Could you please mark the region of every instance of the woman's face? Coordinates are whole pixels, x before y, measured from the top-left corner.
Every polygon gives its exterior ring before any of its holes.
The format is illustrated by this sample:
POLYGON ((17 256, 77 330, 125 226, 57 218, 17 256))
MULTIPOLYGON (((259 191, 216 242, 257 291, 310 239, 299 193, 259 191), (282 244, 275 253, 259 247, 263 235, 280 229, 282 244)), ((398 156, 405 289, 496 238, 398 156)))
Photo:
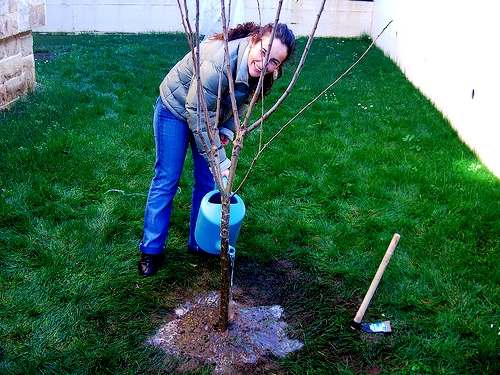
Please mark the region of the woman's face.
MULTIPOLYGON (((248 69, 250 77, 259 77, 263 68, 263 66, 270 38, 270 34, 265 34, 261 40, 251 44, 251 45, 248 57, 248 69)), ((269 60, 268 62, 266 74, 274 72, 285 60, 287 57, 287 48, 279 39, 274 39, 271 47, 269 60)))

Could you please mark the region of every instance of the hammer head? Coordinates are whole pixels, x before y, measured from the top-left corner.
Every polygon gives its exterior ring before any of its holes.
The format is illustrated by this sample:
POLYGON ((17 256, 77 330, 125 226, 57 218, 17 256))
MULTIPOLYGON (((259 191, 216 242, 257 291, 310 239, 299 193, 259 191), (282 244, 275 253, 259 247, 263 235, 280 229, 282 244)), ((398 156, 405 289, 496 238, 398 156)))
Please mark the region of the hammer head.
POLYGON ((363 322, 359 323, 352 321, 350 325, 352 329, 360 330, 366 333, 373 334, 380 334, 389 335, 392 331, 390 321, 385 321, 370 323, 365 323, 363 322))

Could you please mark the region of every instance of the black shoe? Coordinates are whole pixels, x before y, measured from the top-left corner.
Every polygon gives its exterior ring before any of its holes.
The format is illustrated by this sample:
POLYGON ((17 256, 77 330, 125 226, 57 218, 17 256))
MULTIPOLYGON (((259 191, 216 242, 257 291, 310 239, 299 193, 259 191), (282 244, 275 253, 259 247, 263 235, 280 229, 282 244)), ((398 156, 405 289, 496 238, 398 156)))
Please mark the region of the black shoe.
POLYGON ((141 253, 141 257, 138 263, 139 274, 145 277, 154 275, 161 267, 164 262, 164 254, 159 254, 157 255, 141 253))

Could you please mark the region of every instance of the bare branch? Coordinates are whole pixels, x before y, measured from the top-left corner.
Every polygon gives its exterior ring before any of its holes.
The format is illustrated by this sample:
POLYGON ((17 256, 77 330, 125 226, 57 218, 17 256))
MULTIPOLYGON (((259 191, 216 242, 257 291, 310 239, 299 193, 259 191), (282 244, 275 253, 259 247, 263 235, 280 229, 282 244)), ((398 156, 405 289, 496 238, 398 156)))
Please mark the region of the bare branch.
MULTIPOLYGON (((264 75, 269 59, 271 53, 267 53, 266 56, 263 68, 260 75, 258 84, 251 102, 247 110, 245 119, 243 125, 239 126, 240 122, 239 119, 235 121, 235 125, 238 124, 236 138, 233 144, 233 148, 231 158, 231 167, 228 180, 227 192, 231 192, 232 183, 234 179, 235 173, 239 158, 239 153, 243 146, 243 140, 245 133, 245 127, 248 122, 252 109, 257 99, 259 90, 261 89, 264 75)), ((279 1, 274 24, 270 38, 268 47, 268 51, 270 51, 276 30, 276 26, 279 20, 279 16, 283 0, 279 1)), ((235 104, 232 109, 234 113, 235 104)))
POLYGON ((274 23, 272 31, 267 48, 267 52, 266 54, 264 63, 262 67, 261 72, 258 83, 251 101, 249 105, 243 122, 242 127, 244 131, 247 125, 254 106, 257 99, 259 95, 260 90, 263 85, 263 81, 265 74, 267 70, 267 66, 270 58, 271 47, 275 36, 276 28, 278 23, 282 5, 283 0, 279 0, 274 23))
POLYGON ((240 123, 238 111, 235 96, 234 89, 234 85, 230 63, 228 41, 228 29, 225 12, 225 1, 221 0, 221 16, 224 40, 224 47, 226 68, 226 72, 228 80, 229 91, 231 103, 233 114, 233 118, 235 126, 236 133, 239 133, 240 123))
POLYGON ((188 31, 189 30, 187 25, 185 21, 185 17, 180 1, 181 0, 177 0, 177 2, 181 17, 181 21, 184 29, 186 38, 191 51, 193 50, 193 47, 191 39, 192 36, 191 35, 188 31))
POLYGON ((229 0, 228 7, 228 11, 227 24, 227 28, 231 27, 230 26, 231 18, 231 0, 229 0))
MULTIPOLYGON (((213 144, 214 135, 212 130, 210 127, 210 122, 208 116, 208 111, 201 84, 199 45, 199 0, 196 3, 196 20, 195 22, 196 32, 194 36, 189 18, 187 0, 184 0, 185 12, 185 23, 183 20, 183 25, 185 28, 185 34, 189 33, 188 43, 190 44, 191 52, 193 61, 193 65, 195 69, 195 74, 197 78, 197 93, 198 97, 197 110, 197 114, 199 114, 199 106, 201 102, 207 128, 207 131, 211 144, 213 144), (196 40, 193 47, 193 37, 196 40)), ((179 7, 180 5, 179 0, 177 0, 179 7)), ((218 158, 215 154, 214 157, 218 158)), ((212 150, 209 147, 208 150, 212 150)), ((182 16, 182 9, 181 14, 182 16)))
MULTIPOLYGON (((263 128, 264 130, 263 122, 262 122, 260 127, 259 128, 259 141, 258 150, 260 151, 262 147, 263 137, 263 128)), ((264 114, 264 88, 262 84, 261 91, 261 118, 264 114)))
POLYGON ((219 124, 220 111, 222 90, 222 71, 219 72, 218 83, 217 101, 216 108, 216 120, 214 128, 217 129, 219 124))
MULTIPOLYGON (((262 123, 259 130, 259 142, 257 152, 262 148, 263 136, 263 132, 264 128, 262 123)), ((262 84, 261 89, 261 118, 264 114, 264 87, 262 84)), ((259 0, 256 0, 257 4, 258 11, 259 17, 259 26, 262 26, 262 20, 260 2, 259 0)))
POLYGON ((383 29, 371 43, 367 49, 363 53, 353 64, 336 79, 331 83, 319 94, 311 101, 308 103, 278 130, 278 132, 270 138, 268 142, 258 151, 256 155, 252 161, 250 166, 248 170, 243 179, 238 187, 235 191, 236 194, 239 191, 249 175, 258 158, 259 158, 262 153, 275 138, 293 121, 309 107, 328 91, 332 87, 336 84, 346 75, 363 59, 379 38, 389 26, 393 21, 391 20, 383 29))
POLYGON ((207 144, 203 136, 200 137, 201 142, 208 159, 208 162, 213 173, 219 189, 222 189, 222 181, 220 167, 219 168, 220 163, 217 150, 214 146, 214 130, 210 125, 210 121, 208 115, 208 111, 201 83, 199 49, 199 0, 196 3, 196 34, 193 35, 193 32, 189 18, 187 0, 184 0, 184 12, 182 11, 182 7, 179 0, 177 0, 178 5, 181 16, 182 22, 191 52, 197 83, 197 121, 195 125, 196 127, 194 133, 201 134, 200 105, 203 113, 210 144, 207 144), (196 40, 193 46, 193 37, 196 40))
POLYGON ((248 133, 254 130, 277 109, 290 93, 297 80, 302 69, 305 63, 306 58, 313 40, 314 35, 318 25, 321 15, 323 11, 326 0, 322 0, 315 22, 311 31, 308 37, 308 40, 305 47, 298 65, 290 83, 285 91, 275 104, 263 116, 246 129, 248 133))
POLYGON ((259 18, 259 23, 260 27, 262 25, 261 10, 260 6, 260 2, 259 0, 255 0, 257 1, 258 10, 259 18))
MULTIPOLYGON (((262 123, 259 130, 259 140, 258 149, 257 153, 262 148, 263 136, 263 132, 264 128, 262 123)), ((261 89, 261 118, 264 114, 264 87, 262 84, 261 89)), ((260 1, 256 0, 257 2, 258 11, 259 17, 259 26, 262 26, 262 18, 261 14, 260 1)))

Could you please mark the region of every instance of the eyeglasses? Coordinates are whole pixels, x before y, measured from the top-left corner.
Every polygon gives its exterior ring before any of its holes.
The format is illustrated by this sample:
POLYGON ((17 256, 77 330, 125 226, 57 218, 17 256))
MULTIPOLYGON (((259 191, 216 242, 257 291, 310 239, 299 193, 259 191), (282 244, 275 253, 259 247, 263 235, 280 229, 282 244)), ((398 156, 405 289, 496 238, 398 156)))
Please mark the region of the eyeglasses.
MULTIPOLYGON (((268 62, 268 67, 271 69, 268 69, 269 71, 277 69, 281 64, 282 63, 278 60, 274 58, 270 58, 268 62)), ((260 52, 263 59, 265 58, 267 51, 265 48, 261 48, 261 50, 260 52)))

